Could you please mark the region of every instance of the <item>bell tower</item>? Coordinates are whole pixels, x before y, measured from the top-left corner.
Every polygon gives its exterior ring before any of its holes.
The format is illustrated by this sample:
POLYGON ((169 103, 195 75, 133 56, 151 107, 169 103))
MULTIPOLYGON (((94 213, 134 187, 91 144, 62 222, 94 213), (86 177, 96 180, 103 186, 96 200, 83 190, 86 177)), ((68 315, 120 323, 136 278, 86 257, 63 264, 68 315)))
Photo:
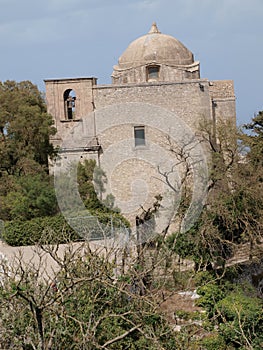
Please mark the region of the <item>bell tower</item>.
POLYGON ((91 113, 94 111, 93 86, 97 84, 97 79, 93 77, 88 78, 52 79, 44 80, 46 89, 46 97, 48 113, 52 115, 57 132, 56 134, 51 140, 54 146, 61 146, 64 139, 77 122, 82 122, 85 118, 85 123, 88 125, 86 138, 91 140, 96 137, 95 132, 95 123, 91 113))

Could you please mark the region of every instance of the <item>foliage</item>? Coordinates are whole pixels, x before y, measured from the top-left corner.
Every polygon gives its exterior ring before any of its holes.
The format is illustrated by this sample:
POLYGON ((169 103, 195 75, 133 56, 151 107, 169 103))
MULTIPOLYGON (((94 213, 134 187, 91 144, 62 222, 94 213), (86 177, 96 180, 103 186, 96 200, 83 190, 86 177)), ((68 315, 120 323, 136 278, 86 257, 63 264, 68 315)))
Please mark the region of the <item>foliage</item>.
POLYGON ((263 154, 263 111, 259 111, 257 115, 252 118, 251 122, 244 125, 244 127, 245 131, 249 130, 249 134, 245 133, 242 136, 243 143, 247 145, 248 155, 248 156, 250 160, 253 164, 254 166, 259 167, 258 166, 262 168, 263 162, 262 164, 263 154))
POLYGON ((218 140, 215 146, 211 147, 212 154, 211 177, 211 182, 208 195, 208 202, 205 209, 202 214, 201 219, 200 232, 202 235, 202 242, 206 248, 210 253, 211 259, 224 266, 225 261, 232 256, 234 246, 242 242, 253 232, 255 219, 254 214, 256 210, 258 216, 260 212, 260 208, 255 208, 252 198, 254 193, 247 183, 247 179, 242 176, 237 144, 237 132, 233 126, 231 127, 222 122, 218 129, 218 140))
POLYGON ((157 305, 151 294, 141 296, 137 294, 136 290, 132 291, 130 283, 136 271, 131 267, 126 271, 126 279, 114 276, 113 264, 109 262, 109 256, 103 257, 104 253, 99 255, 83 243, 79 248, 68 247, 67 251, 62 255, 57 253, 56 247, 43 247, 48 255, 58 263, 58 268, 49 275, 44 266, 43 252, 38 255, 42 262, 36 266, 31 262, 25 267, 20 259, 14 270, 10 267, 0 287, 0 324, 1 344, 4 348, 51 349, 85 349, 89 350, 98 349, 150 349, 154 350, 178 348, 174 332, 162 316, 157 311, 157 305))
POLYGON ((211 334, 210 334, 200 341, 200 345, 202 346, 202 349, 209 350, 227 350, 227 349, 231 350, 234 348, 228 348, 224 339, 224 338, 217 333, 216 332, 211 334))
POLYGON ((43 97, 35 85, 28 81, 23 81, 19 83, 12 81, 0 82, 0 153, 1 161, 0 170, 9 174, 17 174, 15 175, 25 174, 32 171, 36 163, 41 165, 47 168, 48 162, 48 156, 54 155, 54 150, 49 140, 50 136, 56 132, 52 124, 52 117, 46 113, 46 106, 43 97))
MULTIPOLYGON (((193 259, 196 264, 196 269, 210 269, 214 267, 224 267, 227 260, 231 258, 239 245, 249 242, 250 246, 250 256, 252 257, 254 248, 262 238, 263 223, 262 216, 263 210, 262 187, 260 180, 263 176, 262 167, 255 166, 250 157, 244 158, 241 148, 246 148, 249 144, 247 135, 241 143, 241 136, 235 125, 227 121, 220 121, 216 126, 217 138, 213 132, 213 126, 206 123, 201 126, 203 141, 210 151, 210 182, 208 186, 207 201, 196 225, 185 233, 177 232, 173 237, 168 239, 168 246, 183 258, 187 257, 193 259)), ((262 130, 256 129, 258 140, 262 135, 262 130)))
POLYGON ((43 172, 42 173, 17 176, 8 175, 1 178, 2 187, 0 190, 0 201, 1 199, 0 218, 3 220, 29 220, 35 217, 42 217, 57 214, 57 204, 54 189, 51 183, 52 178, 43 172))
POLYGON ((83 201, 85 206, 91 215, 98 217, 99 221, 104 224, 108 224, 111 220, 113 224, 119 226, 121 223, 128 228, 130 227, 129 222, 120 214, 120 210, 114 206, 114 196, 111 194, 107 195, 103 201, 102 197, 102 193, 105 192, 104 186, 107 180, 106 175, 102 169, 96 166, 95 160, 85 160, 84 163, 78 163, 77 172, 78 191, 83 201))
POLYGON ((78 186, 78 190, 81 197, 84 203, 86 208, 92 210, 97 210, 101 212, 110 213, 119 212, 120 210, 114 207, 114 197, 112 194, 108 194, 104 200, 102 199, 102 195, 105 191, 105 184, 107 181, 106 175, 104 171, 96 165, 96 160, 86 160, 82 163, 78 163, 77 174, 78 186))
POLYGON ((87 209, 98 209, 102 210, 103 206, 101 202, 98 198, 93 183, 93 179, 94 169, 96 165, 96 161, 94 160, 86 160, 85 159, 84 164, 80 163, 78 163, 77 174, 78 186, 79 193, 87 209))
POLYGON ((242 290, 235 290, 217 303, 218 314, 219 318, 219 332, 224 338, 227 344, 230 344, 236 348, 243 348, 247 347, 253 349, 262 349, 263 343, 263 318, 262 311, 263 303, 258 298, 254 297, 254 298, 246 296, 242 290))
POLYGON ((251 349, 261 349, 263 342, 262 332, 263 330, 262 301, 257 297, 254 289, 248 285, 244 284, 234 284, 229 281, 227 276, 223 279, 216 279, 210 274, 212 280, 208 281, 205 285, 199 287, 197 291, 200 296, 196 303, 206 309, 209 323, 206 325, 212 329, 218 329, 212 338, 208 338, 201 344, 211 346, 219 342, 220 346, 224 343, 226 349, 230 348, 251 349))
POLYGON ((32 245, 36 243, 40 242, 43 236, 46 238, 46 243, 66 243, 72 241, 80 240, 80 238, 66 221, 62 215, 55 215, 57 216, 43 217, 39 217, 26 221, 20 221, 16 220, 5 222, 4 230, 2 236, 6 243, 12 246, 17 246, 32 245))
POLYGON ((0 219, 5 220, 29 220, 36 217, 42 217, 57 214, 57 205, 54 190, 51 184, 52 178, 47 176, 48 170, 48 157, 54 156, 55 151, 50 141, 50 136, 55 133, 51 116, 47 114, 45 102, 41 93, 34 84, 28 81, 23 81, 19 83, 12 81, 0 82, 0 155, 1 159, 0 170, 0 219))
POLYGON ((54 216, 42 217, 37 217, 30 220, 18 220, 6 221, 2 235, 2 237, 10 246, 21 246, 34 244, 40 241, 44 234, 45 238, 48 232, 48 243, 67 243, 71 241, 78 241, 87 238, 90 240, 104 238, 104 234, 109 237, 112 233, 112 228, 117 229, 123 225, 123 219, 121 215, 117 213, 113 214, 95 212, 89 212, 93 215, 92 220, 88 220, 89 218, 82 223, 80 218, 76 218, 77 222, 70 225, 61 213, 54 216), (84 224, 84 228, 80 226, 84 224))
MULTIPOLYGON (((110 232, 106 235, 112 234, 111 226, 117 227, 124 226, 129 227, 128 221, 120 214, 114 210, 105 207, 97 197, 92 180, 92 172, 95 166, 95 162, 91 161, 86 161, 85 166, 79 165, 79 186, 75 191, 78 195, 78 188, 82 197, 86 198, 85 204, 87 205, 89 211, 83 211, 84 205, 75 219, 74 219, 74 203, 70 202, 70 210, 64 209, 63 214, 67 213, 68 218, 73 217, 75 224, 71 227, 61 215, 56 215, 58 211, 55 191, 52 185, 52 177, 42 171, 38 174, 16 175, 3 175, 0 184, 0 199, 1 203, 0 214, 0 218, 6 221, 5 230, 3 236, 7 243, 14 246, 33 244, 39 240, 44 232, 48 231, 53 232, 53 239, 57 235, 57 242, 62 243, 68 242, 70 239, 75 240, 83 239, 87 232, 89 239, 103 237, 104 229, 108 228, 110 232), (81 228, 75 234, 73 228, 81 228), (82 217, 88 217, 86 221, 83 223, 82 217), (81 234, 85 231, 85 235, 81 234)), ((67 173, 67 181, 63 181, 65 176, 61 176, 62 186, 61 191, 63 197, 67 190, 74 193, 74 187, 68 182, 73 180, 71 175, 67 173)), ((74 196, 69 194, 71 201, 74 200, 74 196)))
POLYGON ((194 261, 197 266, 207 266, 207 262, 211 261, 211 256, 210 251, 205 249, 205 246, 199 236, 198 232, 198 228, 199 222, 196 225, 185 233, 180 232, 172 234, 167 237, 166 242, 169 250, 176 254, 182 259, 190 259, 194 261))
POLYGON ((197 305, 203 307, 207 310, 208 316, 210 318, 214 317, 216 313, 216 307, 217 303, 221 300, 227 295, 228 289, 224 282, 225 281, 220 281, 220 282, 213 280, 203 286, 199 287, 197 290, 198 295, 200 295, 200 298, 196 301, 197 305))

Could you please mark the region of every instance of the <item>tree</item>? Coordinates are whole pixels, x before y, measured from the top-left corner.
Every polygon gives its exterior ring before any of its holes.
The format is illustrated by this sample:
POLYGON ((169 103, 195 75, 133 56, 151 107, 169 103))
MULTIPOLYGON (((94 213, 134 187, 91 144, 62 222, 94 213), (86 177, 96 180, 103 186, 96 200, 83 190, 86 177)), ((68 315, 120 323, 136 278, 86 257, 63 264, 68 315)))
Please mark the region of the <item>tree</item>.
POLYGON ((94 210, 98 210, 107 213, 113 213, 120 212, 119 208, 116 208, 114 205, 115 198, 112 194, 108 194, 105 199, 102 199, 102 196, 105 191, 105 185, 107 182, 107 178, 105 172, 101 168, 96 165, 96 160, 86 160, 82 163, 78 163, 77 173, 78 183, 78 187, 79 193, 87 209, 94 210))
POLYGON ((249 159, 253 164, 255 166, 260 166, 262 169, 263 161, 263 111, 259 111, 257 115, 253 118, 252 119, 251 123, 245 124, 243 129, 250 132, 248 134, 246 133, 242 135, 243 142, 247 145, 247 155, 249 159))
POLYGON ((28 81, 17 82, 13 81, 8 81, 4 82, 0 82, 0 156, 1 160, 0 167, 0 218, 4 220, 27 220, 39 216, 41 217, 57 213, 57 205, 54 191, 51 185, 52 179, 47 176, 48 170, 48 157, 55 156, 55 151, 50 141, 50 136, 55 133, 51 116, 47 114, 45 102, 42 93, 38 90, 37 86, 28 81))
POLYGON ((39 174, 21 175, 17 177, 9 175, 3 175, 1 182, 7 184, 6 188, 0 188, 0 199, 1 203, 0 210, 0 218, 3 220, 23 220, 21 221, 29 220, 36 217, 42 217, 56 214, 58 210, 55 193, 52 182, 52 178, 44 172, 39 174))
MULTIPOLYGON (((100 201, 95 190, 93 181, 94 173, 96 165, 96 161, 94 160, 85 160, 83 164, 82 163, 78 163, 77 175, 78 177, 79 193, 85 205, 88 209, 98 209, 102 210, 103 206, 102 201, 100 201)), ((101 181, 101 182, 103 186, 103 181, 101 181)))
POLYGON ((36 163, 45 167, 46 172, 48 168, 48 157, 54 155, 54 149, 50 141, 50 136, 55 133, 55 129, 52 125, 52 120, 51 116, 47 114, 44 98, 35 85, 28 81, 23 81, 18 83, 14 81, 0 82, 0 153, 1 161, 0 170, 9 174, 14 174, 19 175, 34 171, 36 163))
POLYGON ((233 124, 226 121, 221 121, 217 126, 216 140, 212 131, 212 127, 206 123, 202 128, 202 132, 203 142, 210 155, 210 181, 207 193, 207 201, 201 215, 195 225, 188 232, 184 233, 179 232, 168 239, 168 245, 184 258, 188 257, 195 261, 197 269, 201 268, 224 267, 227 260, 232 257, 238 246, 247 242, 250 242, 250 257, 252 258, 255 246, 262 238, 263 221, 262 218, 263 202, 262 197, 262 187, 258 181, 259 177, 259 169, 249 157, 244 158, 243 148, 247 148, 247 144, 240 141, 242 135, 233 124))

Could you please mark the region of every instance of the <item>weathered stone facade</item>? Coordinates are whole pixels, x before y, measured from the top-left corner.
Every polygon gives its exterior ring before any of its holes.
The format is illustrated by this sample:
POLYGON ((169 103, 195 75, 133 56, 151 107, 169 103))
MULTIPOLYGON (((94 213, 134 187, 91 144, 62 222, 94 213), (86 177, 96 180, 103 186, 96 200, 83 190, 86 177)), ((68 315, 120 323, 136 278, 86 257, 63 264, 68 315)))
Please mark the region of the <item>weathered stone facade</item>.
MULTIPOLYGON (((147 208, 153 203, 155 194, 165 194, 163 203, 168 205, 177 200, 169 196, 176 193, 166 184, 160 172, 166 172, 173 167, 174 159, 169 152, 169 142, 179 143, 188 142, 191 133, 195 135, 201 119, 212 125, 220 118, 235 120, 235 95, 232 81, 211 81, 200 77, 199 62, 195 62, 193 55, 186 47, 175 38, 160 33, 154 23, 149 33, 131 43, 119 60, 118 65, 114 67, 111 85, 97 85, 97 78, 55 79, 45 80, 48 112, 53 116, 57 132, 52 142, 64 150, 62 163, 70 159, 79 160, 86 158, 95 158, 107 173, 109 185, 107 191, 112 193, 116 198, 116 203, 132 221, 142 207, 147 208)), ((171 175, 176 183, 180 170, 171 175)))

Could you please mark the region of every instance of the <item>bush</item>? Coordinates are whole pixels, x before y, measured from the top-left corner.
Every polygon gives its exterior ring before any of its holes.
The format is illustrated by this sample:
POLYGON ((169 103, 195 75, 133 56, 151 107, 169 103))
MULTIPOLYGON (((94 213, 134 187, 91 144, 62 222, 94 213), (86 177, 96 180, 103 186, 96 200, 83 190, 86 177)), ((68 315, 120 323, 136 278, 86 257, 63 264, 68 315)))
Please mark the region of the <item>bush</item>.
MULTIPOLYGON (((231 276, 235 273, 231 271, 225 275, 225 279, 217 280, 207 281, 205 285, 197 288, 197 293, 201 296, 196 302, 197 305, 205 308, 207 312, 208 322, 207 326, 211 330, 217 328, 217 333, 215 337, 207 338, 202 344, 207 349, 218 348, 220 350, 225 342, 226 346, 225 349, 262 349, 263 345, 263 320, 262 309, 263 305, 262 300, 256 297, 251 286, 244 284, 233 284, 226 278, 231 276)), ((200 280, 206 280, 209 275, 202 274, 200 280)))
POLYGON ((192 259, 195 263, 197 270, 198 268, 203 268, 209 264, 210 266, 212 261, 211 253, 208 248, 204 244, 204 243, 200 238, 198 233, 199 227, 199 223, 186 232, 173 233, 173 234, 167 237, 166 242, 168 248, 176 254, 183 259, 192 259))
POLYGON ((209 317, 213 317, 216 312, 216 303, 223 299, 226 295, 226 291, 222 285, 218 285, 214 281, 210 283, 198 288, 197 292, 200 297, 196 302, 197 305, 206 309, 207 312, 209 317))
POLYGON ((19 246, 30 245, 34 244, 38 242, 42 239, 45 240, 41 243, 65 243, 71 241, 76 241, 81 239, 70 226, 66 221, 62 215, 58 215, 51 217, 35 218, 31 220, 27 221, 19 221, 15 220, 11 221, 5 223, 3 234, 3 238, 9 245, 14 246, 19 246))
POLYGON ((225 339, 226 343, 231 344, 236 348, 242 348, 249 344, 254 349, 262 349, 263 343, 263 328, 262 301, 258 298, 252 298, 247 296, 241 291, 236 291, 231 293, 217 304, 218 313, 221 320, 219 327, 219 332, 225 339))
POLYGON ((224 340, 224 338, 217 334, 210 334, 209 336, 205 337, 200 341, 201 349, 210 350, 225 350, 227 349, 226 344, 224 340))
POLYGON ((128 227, 129 223, 118 213, 110 214, 94 212, 92 217, 85 217, 86 213, 83 214, 84 222, 81 217, 72 218, 72 226, 66 221, 62 214, 49 217, 40 217, 25 221, 14 220, 5 223, 2 237, 10 246, 18 246, 31 245, 40 242, 48 244, 56 244, 67 243, 70 241, 81 241, 85 236, 92 240, 108 237, 115 233, 119 228, 128 227))

